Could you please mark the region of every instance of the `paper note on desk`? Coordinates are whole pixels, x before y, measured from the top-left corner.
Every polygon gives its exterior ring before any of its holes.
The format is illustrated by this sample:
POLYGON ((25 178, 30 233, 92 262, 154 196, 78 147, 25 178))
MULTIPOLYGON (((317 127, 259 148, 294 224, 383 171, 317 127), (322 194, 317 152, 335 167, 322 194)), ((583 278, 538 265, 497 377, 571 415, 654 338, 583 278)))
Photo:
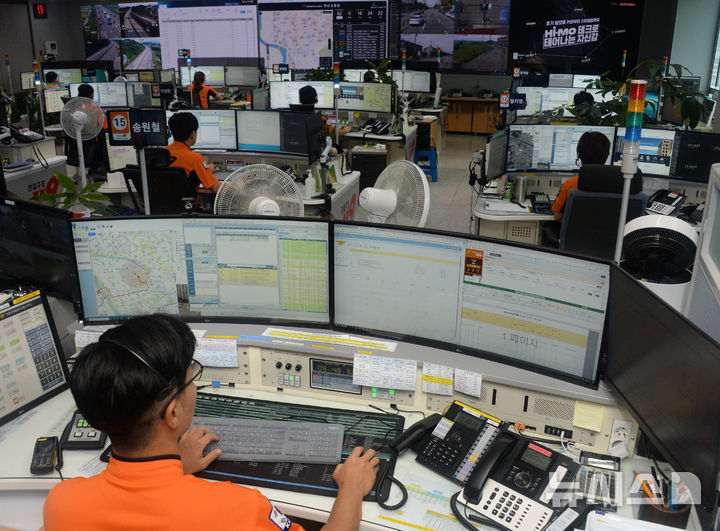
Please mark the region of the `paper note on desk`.
POLYGON ((411 360, 362 354, 355 354, 353 368, 353 384, 371 387, 379 387, 398 390, 415 390, 416 384, 417 361, 411 360))
POLYGON ((75 347, 77 351, 82 349, 89 344, 99 341, 100 337, 105 331, 97 331, 79 330, 75 330, 75 347))
POLYGON ((582 428, 597 432, 601 432, 605 407, 601 405, 584 401, 576 400, 574 412, 573 425, 582 428))
POLYGON ((485 201, 484 207, 486 211, 500 212, 511 213, 529 213, 530 211, 529 207, 524 206, 506 201, 485 201))
POLYGON ((236 339, 220 338, 201 338, 197 340, 194 358, 202 364, 209 367, 238 367, 237 343, 236 339))

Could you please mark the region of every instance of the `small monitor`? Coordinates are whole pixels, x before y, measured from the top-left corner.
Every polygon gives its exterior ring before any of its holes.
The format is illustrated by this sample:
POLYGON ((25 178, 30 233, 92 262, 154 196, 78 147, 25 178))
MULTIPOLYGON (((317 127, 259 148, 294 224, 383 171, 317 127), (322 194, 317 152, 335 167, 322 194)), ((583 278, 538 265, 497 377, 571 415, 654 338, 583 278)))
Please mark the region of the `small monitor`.
POLYGON ((577 144, 581 136, 586 132, 593 131, 602 133, 608 138, 610 145, 610 153, 605 163, 610 164, 615 134, 615 126, 569 125, 514 125, 510 127, 506 167, 506 171, 538 170, 543 171, 576 171, 579 167, 577 161, 577 144))
POLYGON ((108 152, 109 166, 110 171, 117 171, 129 165, 134 165, 138 164, 137 150, 131 146, 111 146, 109 140, 109 135, 106 133, 106 143, 108 152))
POLYGON ((138 72, 124 72, 122 75, 125 77, 127 81, 132 82, 136 82, 140 81, 138 72))
MULTIPOLYGON (((54 72, 58 75, 58 84, 67 86, 73 83, 83 83, 83 78, 82 69, 78 68, 70 68, 68 69, 48 69, 54 72)), ((45 72, 43 69, 43 76, 45 72)))
POLYGON ((600 75, 578 74, 574 74, 572 81, 572 87, 582 89, 586 88, 589 83, 599 81, 601 77, 600 75))
POLYGON ((266 74, 267 82, 280 81, 292 81, 292 70, 290 70, 286 73, 279 73, 273 72, 272 68, 266 69, 266 74))
POLYGON ((350 82, 359 83, 363 82, 363 78, 365 73, 369 69, 344 69, 343 71, 344 77, 343 81, 350 82))
POLYGON ((252 93, 252 99, 251 104, 252 110, 269 110, 270 106, 270 100, 269 88, 265 87, 263 88, 255 89, 252 93))
POLYGON ((302 87, 311 86, 316 90, 318 102, 314 104, 316 109, 330 109, 334 108, 334 102, 333 83, 329 81, 297 81, 289 82, 270 82, 270 105, 271 109, 285 109, 289 108, 291 104, 300 104, 299 96, 299 92, 302 87))
POLYGON ((281 140, 280 113, 275 111, 237 111, 237 128, 238 144, 237 149, 241 150, 277 152, 281 151, 281 140))
POLYGON ((35 88, 35 75, 33 71, 29 72, 20 72, 21 82, 21 88, 24 90, 31 90, 35 88))
POLYGON ((315 113, 287 112, 280 113, 281 136, 281 149, 283 152, 301 155, 307 155, 308 151, 308 143, 306 127, 306 121, 315 113))
POLYGON ((507 147, 509 135, 507 129, 505 129, 491 136, 486 147, 485 153, 486 159, 486 176, 487 180, 492 180, 502 175, 505 171, 507 151, 507 147))
POLYGON ((70 91, 66 86, 61 88, 47 89, 43 91, 44 102, 45 106, 45 112, 50 114, 54 113, 58 113, 61 111, 65 104, 62 98, 70 96, 70 91))
POLYGON ((257 87, 259 82, 259 69, 255 66, 227 66, 225 74, 225 86, 252 87, 257 87))
POLYGON ((173 69, 165 69, 160 71, 160 80, 158 80, 162 83, 174 83, 175 79, 175 70, 173 69))
MULTIPOLYGON (((94 100, 100 107, 127 107, 128 103, 125 83, 119 82, 117 83, 85 83, 93 87, 94 91, 94 100)), ((78 88, 81 84, 74 83, 70 85, 70 97, 78 97, 78 88)))
POLYGON ((159 107, 161 104, 159 94, 153 96, 152 83, 134 82, 126 82, 127 105, 131 107, 159 107))
MULTIPOLYGON (((668 177, 670 173, 675 135, 675 130, 642 128, 638 158, 638 167, 644 175, 651 176, 668 177)), ((613 157, 613 164, 617 165, 621 164, 624 146, 625 134, 625 128, 619 127, 617 131, 613 157)))
POLYGON ((398 86, 398 90, 402 91, 426 93, 431 92, 431 80, 434 76, 430 72, 414 71, 406 70, 403 75, 402 70, 392 70, 392 77, 398 86))
MULTIPOLYGON (((215 149, 232 150, 237 149, 237 137, 236 114, 236 110, 226 110, 204 109, 202 110, 183 110, 178 112, 191 113, 195 115, 199 123, 198 136, 197 143, 192 147, 195 149, 215 149)), ((166 114, 168 122, 175 113, 167 110, 166 114)), ((172 142, 171 138, 168 142, 172 142)))
POLYGON ((138 80, 141 82, 147 82, 151 83, 156 81, 155 71, 151 70, 140 70, 142 71, 138 71, 138 80))
POLYGON ((20 297, 0 305, 0 344, 3 348, 0 352, 0 360, 4 359, 1 368, 3 379, 3 391, 0 395, 0 426, 45 402, 54 396, 69 388, 69 372, 47 300, 38 290, 24 297, 20 297))
POLYGON ((673 159, 669 177, 674 179, 708 183, 711 165, 720 161, 720 134, 691 131, 678 131, 673 152, 673 159))
POLYGON ((181 84, 186 87, 191 85, 193 81, 195 73, 199 70, 205 74, 205 84, 214 87, 225 86, 225 66, 192 66, 190 67, 180 67, 181 84))
POLYGON ((340 83, 340 93, 338 97, 337 106, 339 110, 344 110, 388 113, 392 113, 392 85, 379 83, 340 83))
POLYGON ((44 206, 38 203, 11 199, 0 199, 0 257, 0 280, 9 285, 26 285, 40 288, 50 295, 73 301, 77 300, 79 291, 72 236, 69 229, 71 214, 65 210, 44 206))

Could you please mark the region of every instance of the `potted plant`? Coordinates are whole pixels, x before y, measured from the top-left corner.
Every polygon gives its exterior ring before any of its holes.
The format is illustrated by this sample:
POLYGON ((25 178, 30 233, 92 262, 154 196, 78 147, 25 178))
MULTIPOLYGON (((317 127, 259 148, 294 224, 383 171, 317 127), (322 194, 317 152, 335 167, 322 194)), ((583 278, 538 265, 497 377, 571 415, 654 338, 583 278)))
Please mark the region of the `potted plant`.
POLYGON ((88 216, 94 211, 100 214, 109 215, 113 213, 107 206, 99 201, 110 201, 109 197, 96 191, 102 186, 103 182, 97 182, 88 184, 80 190, 78 190, 73 180, 69 177, 57 171, 53 173, 59 184, 66 191, 54 193, 44 193, 35 198, 31 199, 35 201, 48 204, 52 206, 72 211, 75 217, 81 217, 88 216))
POLYGON ((377 65, 367 59, 365 62, 372 70, 376 71, 377 75, 377 80, 381 83, 387 84, 391 84, 397 88, 397 83, 393 79, 392 75, 390 71, 390 59, 387 58, 380 61, 377 65))

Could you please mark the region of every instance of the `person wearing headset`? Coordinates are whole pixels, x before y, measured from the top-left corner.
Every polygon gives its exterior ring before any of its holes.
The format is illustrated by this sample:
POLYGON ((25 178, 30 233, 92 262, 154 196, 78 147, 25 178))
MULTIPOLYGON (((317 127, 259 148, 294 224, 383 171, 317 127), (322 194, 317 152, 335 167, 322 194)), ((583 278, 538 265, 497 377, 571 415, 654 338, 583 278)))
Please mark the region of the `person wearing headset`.
MULTIPOLYGON (((315 104, 318 103, 318 98, 317 91, 311 85, 307 85, 299 89, 299 100, 301 105, 312 106, 311 110, 313 109, 315 104)), ((327 123, 327 118, 323 116, 323 122, 325 126, 327 135, 334 138, 335 132, 335 127, 327 123)), ((347 133, 352 131, 352 127, 348 125, 339 128, 339 136, 343 136, 347 133)))
POLYGON ((204 109, 209 109, 209 98, 211 97, 220 101, 223 100, 223 96, 212 88, 204 84, 206 77, 204 73, 200 71, 196 71, 194 75, 193 82, 190 87, 188 87, 191 97, 191 103, 204 109))
MULTIPOLYGON (((149 529, 164 531, 187 531, 201 529, 256 531, 302 531, 302 527, 285 516, 260 491, 225 481, 211 482, 192 475, 204 469, 223 452, 216 448, 203 456, 206 446, 220 439, 209 428, 192 425, 197 391, 195 382, 202 377, 203 366, 193 358, 196 342, 192 330, 179 317, 155 314, 134 318, 102 334, 98 342, 86 346, 76 358, 71 376, 71 391, 78 409, 92 426, 107 433, 112 443, 112 452, 107 469, 89 478, 76 477, 57 484, 48 494, 43 511, 45 531, 83 528, 108 530, 149 529)), ((379 463, 374 451, 357 447, 332 473, 339 490, 323 531, 343 531, 358 529, 361 519, 362 501, 374 485, 379 463)))
POLYGON ((197 141, 197 132, 199 128, 199 122, 194 114, 187 112, 177 112, 172 115, 167 123, 173 138, 173 143, 165 148, 170 152, 171 158, 170 167, 180 167, 184 169, 190 181, 195 183, 196 190, 200 183, 207 189, 216 194, 221 184, 209 168, 205 159, 201 154, 194 152, 191 148, 197 141))

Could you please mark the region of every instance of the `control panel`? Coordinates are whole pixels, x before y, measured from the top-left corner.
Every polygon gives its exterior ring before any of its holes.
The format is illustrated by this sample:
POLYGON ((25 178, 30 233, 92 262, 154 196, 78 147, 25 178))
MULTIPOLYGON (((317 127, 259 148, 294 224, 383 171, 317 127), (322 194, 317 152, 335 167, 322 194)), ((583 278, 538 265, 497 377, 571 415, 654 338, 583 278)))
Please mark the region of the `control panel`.
POLYGON ((358 398, 388 402, 399 405, 412 406, 414 402, 414 392, 408 391, 356 385, 352 383, 352 361, 313 357, 309 355, 275 351, 263 351, 261 358, 262 385, 284 389, 294 389, 331 395, 343 394, 354 395, 358 398))
POLYGON ((244 347, 238 347, 238 367, 204 367, 203 372, 203 379, 212 382, 217 382, 221 384, 246 385, 251 383, 249 364, 248 348, 244 347))

